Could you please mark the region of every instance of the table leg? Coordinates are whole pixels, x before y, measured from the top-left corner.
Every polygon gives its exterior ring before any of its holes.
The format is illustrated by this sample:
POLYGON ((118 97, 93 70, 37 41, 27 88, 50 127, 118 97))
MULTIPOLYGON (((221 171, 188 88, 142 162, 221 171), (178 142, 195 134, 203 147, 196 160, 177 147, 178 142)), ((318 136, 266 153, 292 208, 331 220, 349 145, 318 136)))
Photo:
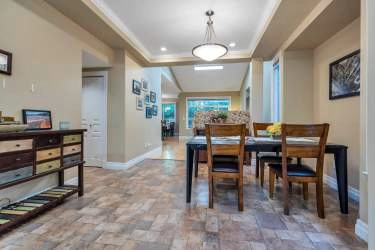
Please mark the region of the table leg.
POLYGON ((344 148, 334 153, 335 163, 336 172, 338 191, 340 203, 340 207, 341 213, 348 214, 348 191, 347 170, 347 150, 348 149, 344 148))
POLYGON ((59 186, 63 186, 64 184, 64 169, 62 172, 61 170, 58 174, 58 182, 59 186))
POLYGON ((199 150, 194 150, 194 159, 195 177, 198 177, 199 170, 199 166, 198 163, 199 165, 198 159, 199 161, 199 150))
POLYGON ((186 147, 186 203, 190 203, 191 199, 192 180, 193 170, 193 161, 194 151, 188 144, 186 147))
POLYGON ((83 174, 84 170, 82 169, 84 169, 84 165, 83 164, 79 164, 78 167, 78 184, 79 190, 78 194, 79 196, 83 196, 84 192, 84 178, 83 174))

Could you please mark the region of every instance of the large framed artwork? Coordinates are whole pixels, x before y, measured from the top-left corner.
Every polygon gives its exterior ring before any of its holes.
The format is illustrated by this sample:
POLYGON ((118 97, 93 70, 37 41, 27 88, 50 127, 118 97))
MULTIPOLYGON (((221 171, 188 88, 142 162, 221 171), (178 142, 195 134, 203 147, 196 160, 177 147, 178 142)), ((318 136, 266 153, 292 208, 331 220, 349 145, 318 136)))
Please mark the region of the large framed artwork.
POLYGON ((0 49, 0 73, 8 75, 11 75, 12 71, 12 53, 5 51, 0 49))
POLYGON ((28 125, 27 130, 45 130, 52 129, 52 124, 51 111, 47 110, 37 110, 23 109, 22 111, 23 119, 23 123, 28 125))
POLYGON ((329 99, 331 100, 348 97, 360 95, 360 50, 358 50, 330 64, 329 67, 330 74, 329 79, 329 99))

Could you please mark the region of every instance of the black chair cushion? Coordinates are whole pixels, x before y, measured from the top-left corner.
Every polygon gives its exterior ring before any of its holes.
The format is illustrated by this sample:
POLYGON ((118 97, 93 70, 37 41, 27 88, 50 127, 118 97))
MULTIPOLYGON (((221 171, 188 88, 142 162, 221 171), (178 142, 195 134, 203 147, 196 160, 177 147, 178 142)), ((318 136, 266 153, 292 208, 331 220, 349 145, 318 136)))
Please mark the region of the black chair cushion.
MULTIPOLYGON (((305 177, 316 177, 316 172, 308 166, 303 164, 300 165, 296 164, 288 164, 288 171, 287 169, 288 176, 305 177)), ((278 163, 272 163, 268 165, 271 168, 276 172, 277 172, 279 176, 281 176, 282 170, 282 165, 278 163)))
POLYGON ((234 173, 239 173, 238 164, 238 157, 236 156, 216 155, 217 156, 213 156, 212 170, 213 172, 234 173))

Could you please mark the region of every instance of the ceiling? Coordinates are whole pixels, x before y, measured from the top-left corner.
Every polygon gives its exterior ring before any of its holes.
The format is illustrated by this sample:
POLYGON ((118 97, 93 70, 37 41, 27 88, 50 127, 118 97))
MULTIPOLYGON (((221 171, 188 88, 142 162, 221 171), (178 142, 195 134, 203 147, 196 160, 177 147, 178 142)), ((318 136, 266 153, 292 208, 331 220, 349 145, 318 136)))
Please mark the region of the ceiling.
POLYGON ((244 77, 249 66, 249 63, 228 63, 219 65, 223 65, 223 70, 195 71, 194 69, 194 65, 179 66, 175 66, 171 67, 173 72, 179 83, 184 93, 185 92, 204 92, 227 91, 239 91, 244 77))
POLYGON ((141 52, 151 60, 156 60, 165 58, 188 57, 192 57, 191 53, 191 49, 195 46, 203 42, 206 26, 207 18, 204 14, 206 10, 211 9, 215 11, 214 19, 214 27, 217 37, 217 41, 228 45, 233 42, 236 43, 236 47, 230 49, 228 55, 246 54, 249 56, 257 38, 258 33, 263 27, 278 0, 238 0, 234 1, 220 0, 193 0, 187 1, 165 0, 120 0, 92 0, 91 2, 124 33, 126 34, 129 39, 141 52), (168 51, 162 52, 160 47, 166 47, 168 51))

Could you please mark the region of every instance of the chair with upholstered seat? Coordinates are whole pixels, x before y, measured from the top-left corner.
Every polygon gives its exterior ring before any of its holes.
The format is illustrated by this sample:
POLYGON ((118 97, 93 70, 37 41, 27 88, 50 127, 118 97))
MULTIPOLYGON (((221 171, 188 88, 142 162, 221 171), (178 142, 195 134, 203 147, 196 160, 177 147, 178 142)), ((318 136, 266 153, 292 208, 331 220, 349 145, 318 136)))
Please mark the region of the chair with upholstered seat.
POLYGON ((282 185, 284 204, 284 214, 289 215, 289 194, 288 183, 292 182, 303 183, 303 196, 306 201, 308 197, 308 183, 316 183, 316 195, 318 216, 321 218, 325 218, 324 210, 323 187, 323 175, 324 157, 326 144, 329 128, 329 124, 309 125, 292 125, 282 124, 282 163, 273 163, 269 164, 269 188, 270 198, 273 198, 275 178, 276 175, 282 178, 282 185), (302 159, 306 158, 311 159, 316 159, 316 165, 315 170, 301 161, 296 164, 289 164, 286 157, 293 157, 302 159), (313 140, 309 140, 305 138, 313 138, 313 140), (302 137, 302 139, 297 137, 302 137))
POLYGON ((243 173, 244 151, 246 128, 246 124, 206 124, 207 151, 208 157, 207 165, 208 165, 209 200, 209 208, 213 208, 213 200, 214 178, 231 178, 236 179, 236 182, 238 194, 238 209, 242 212, 244 208, 243 199, 243 173), (232 137, 236 135, 236 138, 219 138, 222 137, 232 137))

